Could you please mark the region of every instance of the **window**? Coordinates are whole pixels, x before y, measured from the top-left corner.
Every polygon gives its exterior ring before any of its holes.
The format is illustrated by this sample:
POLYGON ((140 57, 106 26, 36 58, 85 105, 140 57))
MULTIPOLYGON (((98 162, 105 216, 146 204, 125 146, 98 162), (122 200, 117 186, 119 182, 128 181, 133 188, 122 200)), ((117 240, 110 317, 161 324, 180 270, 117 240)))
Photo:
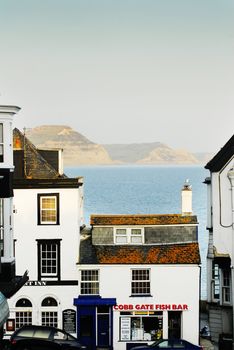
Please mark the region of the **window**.
POLYGON ((44 225, 42 224, 49 225, 58 225, 59 223, 59 194, 57 193, 55 194, 38 194, 38 225, 44 225))
POLYGON ((224 271, 223 269, 223 286, 222 291, 223 303, 230 303, 231 301, 231 280, 230 271, 229 269, 225 269, 224 271))
POLYGON ((4 160, 4 150, 3 135, 3 123, 0 123, 0 162, 3 162, 4 160))
POLYGON ((42 308, 41 317, 41 324, 44 326, 51 326, 58 327, 58 312, 57 307, 58 309, 58 304, 56 300, 55 299, 51 297, 48 297, 43 300, 41 305, 43 309, 42 308))
POLYGON ((131 292, 133 296, 144 295, 150 295, 150 270, 148 269, 134 269, 133 268, 132 273, 131 292))
POLYGON ((27 325, 31 325, 32 323, 32 306, 31 301, 25 298, 21 298, 23 299, 18 300, 16 304, 15 321, 16 329, 17 329, 26 324, 27 325))
POLYGON ((60 240, 38 240, 38 279, 45 278, 55 278, 60 279, 60 240))
POLYGON ((220 296, 220 281, 219 266, 213 262, 212 271, 212 291, 213 299, 215 300, 219 300, 220 296))
POLYGON ((4 201, 1 197, 0 200, 0 257, 4 256, 4 201))
POLYGON ((140 312, 134 311, 132 312, 128 312, 128 315, 125 315, 125 311, 120 313, 120 340, 123 341, 131 341, 129 340, 138 341, 142 340, 147 341, 155 341, 163 337, 163 312, 156 312, 148 311, 140 312))
POLYGON ((92 295, 98 295, 99 293, 99 271, 97 270, 82 270, 81 273, 81 294, 92 295))
POLYGON ((115 243, 118 244, 142 244, 143 242, 143 229, 141 228, 116 228, 115 231, 115 243))

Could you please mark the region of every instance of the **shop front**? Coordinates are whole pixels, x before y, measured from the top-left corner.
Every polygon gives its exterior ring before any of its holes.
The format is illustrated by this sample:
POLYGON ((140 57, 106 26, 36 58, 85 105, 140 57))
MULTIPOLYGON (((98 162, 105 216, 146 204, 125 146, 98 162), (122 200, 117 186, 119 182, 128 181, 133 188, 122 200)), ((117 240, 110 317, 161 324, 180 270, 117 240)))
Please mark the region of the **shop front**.
POLYGON ((162 338, 182 338, 184 333, 183 330, 183 319, 186 319, 185 313, 187 316, 189 309, 187 304, 118 304, 113 306, 114 316, 114 327, 115 331, 114 338, 114 348, 119 349, 128 350, 137 345, 150 344, 162 338))
POLYGON ((116 298, 104 298, 92 296, 93 297, 85 296, 80 296, 74 300, 74 304, 77 308, 77 336, 81 343, 86 346, 88 350, 105 349, 113 349, 113 307, 116 303, 116 298))

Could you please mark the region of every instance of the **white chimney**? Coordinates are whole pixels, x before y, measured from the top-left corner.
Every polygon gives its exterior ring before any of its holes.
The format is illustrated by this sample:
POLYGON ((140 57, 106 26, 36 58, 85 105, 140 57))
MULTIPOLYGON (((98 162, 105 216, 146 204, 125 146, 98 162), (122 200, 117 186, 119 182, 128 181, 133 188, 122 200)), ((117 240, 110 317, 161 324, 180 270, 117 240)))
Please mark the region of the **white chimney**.
POLYGON ((182 204, 182 215, 192 215, 192 187, 189 183, 189 179, 186 179, 186 180, 183 187, 181 192, 182 204))

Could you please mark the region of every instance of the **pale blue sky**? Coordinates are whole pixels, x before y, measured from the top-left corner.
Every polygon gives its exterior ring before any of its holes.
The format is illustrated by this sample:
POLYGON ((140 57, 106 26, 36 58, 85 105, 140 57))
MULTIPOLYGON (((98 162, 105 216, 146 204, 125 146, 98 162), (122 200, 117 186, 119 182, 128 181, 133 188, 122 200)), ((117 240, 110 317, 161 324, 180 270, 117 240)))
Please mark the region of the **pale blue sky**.
POLYGON ((101 143, 163 142, 174 148, 186 148, 191 151, 217 151, 233 135, 234 127, 234 0, 40 0, 0 0, 0 104, 11 103, 19 106, 23 109, 15 119, 15 125, 21 129, 46 124, 64 124, 72 127, 94 142, 101 143))

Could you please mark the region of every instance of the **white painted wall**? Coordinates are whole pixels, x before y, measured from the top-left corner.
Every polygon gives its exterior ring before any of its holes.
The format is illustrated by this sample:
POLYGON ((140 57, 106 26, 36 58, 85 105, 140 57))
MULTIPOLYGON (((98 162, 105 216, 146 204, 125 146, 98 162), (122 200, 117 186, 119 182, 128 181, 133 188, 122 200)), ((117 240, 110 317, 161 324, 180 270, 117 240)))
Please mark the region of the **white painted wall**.
MULTIPOLYGON (((183 311, 182 322, 182 337, 187 340, 198 345, 199 325, 199 295, 200 267, 193 265, 106 265, 88 266, 82 265, 82 269, 96 268, 100 270, 100 295, 104 298, 117 298, 117 304, 187 304, 189 308, 188 311, 183 311), (131 269, 142 269, 143 267, 151 270, 151 293, 152 297, 131 297, 131 269)), ((114 333, 114 348, 120 350, 126 350, 126 342, 119 342, 119 311, 114 311, 114 323, 113 327, 114 333)), ((163 336, 167 337, 168 333, 167 324, 167 312, 164 310, 163 336)))
MULTIPOLYGON (((83 203, 82 191, 78 189, 58 189, 18 189, 14 190, 14 207, 15 211, 14 218, 15 235, 16 265, 16 271, 17 275, 23 274, 25 270, 29 270, 29 281, 37 281, 37 239, 62 239, 61 244, 61 280, 78 280, 77 266, 80 235, 80 222, 83 211, 82 207, 83 203), (60 213, 60 225, 37 225, 37 193, 59 193, 60 213)), ((18 300, 22 298, 28 298, 32 303, 33 324, 41 324, 41 301, 47 297, 52 297, 56 299, 58 303, 58 326, 62 329, 62 310, 67 309, 76 309, 73 305, 73 299, 78 296, 78 285, 68 286, 55 285, 57 286, 25 286, 18 291, 9 301, 10 317, 15 318, 15 305, 18 300)))
POLYGON ((232 236, 232 210, 231 191, 231 187, 230 182, 228 178, 228 172, 234 165, 233 159, 220 173, 212 173, 211 177, 212 185, 212 194, 213 216, 213 242, 215 247, 219 253, 224 254, 229 254, 233 260, 233 253, 232 249, 233 245, 232 236))
POLYGON ((18 274, 23 273, 27 268, 29 271, 29 279, 33 280, 37 279, 37 244, 36 239, 62 239, 61 244, 61 279, 77 279, 77 270, 76 265, 78 254, 80 234, 79 233, 80 221, 79 223, 80 202, 79 193, 77 189, 18 189, 14 191, 14 207, 16 211, 14 215, 16 259, 17 263, 16 270, 18 274), (59 193, 60 211, 60 225, 37 225, 37 193, 59 193))

